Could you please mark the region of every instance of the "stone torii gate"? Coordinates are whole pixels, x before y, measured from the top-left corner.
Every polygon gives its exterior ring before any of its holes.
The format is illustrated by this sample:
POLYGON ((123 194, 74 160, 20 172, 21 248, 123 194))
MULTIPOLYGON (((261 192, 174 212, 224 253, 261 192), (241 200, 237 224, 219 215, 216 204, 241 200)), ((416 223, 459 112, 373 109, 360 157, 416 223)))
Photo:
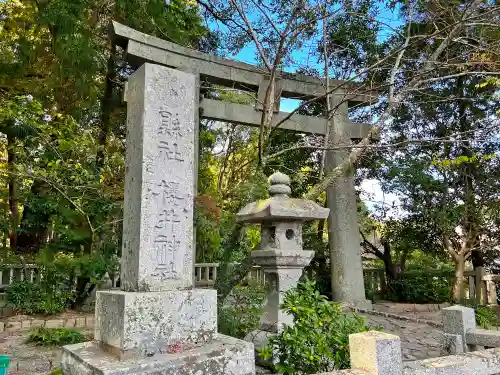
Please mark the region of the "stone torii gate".
MULTIPOLYGON (((145 34, 113 21, 113 36, 115 43, 125 49, 128 61, 135 69, 147 62, 154 63, 198 75, 201 80, 215 84, 257 93, 256 106, 238 104, 205 98, 200 99, 201 118, 258 127, 261 123, 262 107, 269 81, 269 75, 263 70, 255 66, 222 58, 194 50, 145 34)), ((334 185, 327 189, 327 197, 330 214, 328 220, 329 242, 331 257, 332 287, 334 300, 357 306, 370 304, 366 301, 363 279, 354 178, 352 174, 337 179, 334 185)), ((366 136, 370 129, 370 125, 352 122, 347 115, 349 106, 373 102, 375 97, 369 93, 355 93, 359 86, 336 80, 330 80, 331 86, 343 86, 329 95, 332 108, 337 108, 330 121, 320 117, 314 117, 295 114, 281 124, 279 128, 305 133, 322 135, 329 134, 329 144, 338 145, 347 145, 366 136)), ((289 114, 279 111, 280 98, 299 98, 303 100, 325 95, 325 85, 323 79, 296 74, 282 73, 276 79, 276 96, 273 120, 273 124, 277 124, 289 114)), ((342 163, 347 154, 348 150, 332 150, 327 152, 325 167, 326 173, 342 163)))

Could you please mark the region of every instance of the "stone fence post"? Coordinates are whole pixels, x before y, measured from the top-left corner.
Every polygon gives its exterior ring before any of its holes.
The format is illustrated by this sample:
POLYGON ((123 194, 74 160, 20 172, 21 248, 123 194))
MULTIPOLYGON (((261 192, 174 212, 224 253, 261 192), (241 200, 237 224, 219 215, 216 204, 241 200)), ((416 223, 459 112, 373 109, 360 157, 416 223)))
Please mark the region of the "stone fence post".
POLYGON ((476 302, 478 304, 486 304, 487 302, 487 296, 486 285, 483 279, 486 274, 485 268, 483 267, 476 267, 474 271, 475 271, 475 280, 476 286, 475 284, 476 302))
POLYGON ((399 337, 394 335, 376 331, 371 331, 354 334, 349 335, 349 341, 351 364, 352 370, 362 370, 365 375, 402 375, 403 371, 402 363, 401 342, 399 337))
POLYGON ((498 304, 497 301, 497 292, 496 287, 495 280, 498 280, 497 275, 485 275, 483 278, 483 287, 486 290, 482 293, 487 295, 486 303, 487 305, 494 306, 498 304))
POLYGON ((469 351, 473 351, 477 349, 474 345, 466 345, 466 336, 468 332, 476 329, 475 313, 474 309, 458 305, 443 309, 442 317, 443 323, 443 347, 448 354, 457 354, 469 351))

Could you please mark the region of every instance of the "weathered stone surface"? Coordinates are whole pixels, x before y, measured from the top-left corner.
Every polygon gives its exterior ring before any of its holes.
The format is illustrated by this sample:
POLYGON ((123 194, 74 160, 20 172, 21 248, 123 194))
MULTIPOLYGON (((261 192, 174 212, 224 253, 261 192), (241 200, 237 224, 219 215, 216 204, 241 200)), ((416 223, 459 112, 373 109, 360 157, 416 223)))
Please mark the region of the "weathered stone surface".
POLYGON ((47 320, 45 323, 45 328, 60 328, 64 327, 64 321, 62 320, 47 320))
POLYGON ((472 346, 468 347, 466 341, 466 334, 472 330, 476 329, 476 325, 475 314, 474 309, 461 306, 457 305, 455 306, 449 307, 442 310, 443 328, 443 332, 451 334, 456 334, 462 336, 463 343, 465 352, 469 350, 473 350, 476 349, 472 346))
POLYGON ((500 348, 480 351, 429 359, 418 361, 405 363, 403 370, 403 375, 494 375, 500 373, 500 348))
POLYGON ((468 345, 481 346, 493 348, 496 347, 500 347, 500 331, 487 330, 481 329, 475 329, 466 333, 466 341, 468 345))
POLYGON ((183 344, 200 345, 208 342, 215 337, 217 326, 217 290, 192 289, 183 291, 145 292, 101 291, 97 293, 96 309, 97 313, 95 340, 116 348, 116 353, 124 354, 131 351, 137 355, 142 356, 165 351, 168 345, 179 342, 183 344))
POLYGON ((283 250, 256 250, 251 253, 251 257, 256 265, 274 267, 296 267, 294 268, 306 267, 310 262, 314 255, 314 251, 296 250, 290 250, 287 249, 283 250))
POLYGON ((328 216, 329 210, 321 207, 315 202, 308 200, 291 198, 287 199, 278 199, 268 198, 270 199, 261 200, 251 203, 244 207, 237 215, 237 220, 244 222, 261 222, 264 220, 280 220, 289 219, 306 221, 309 220, 322 219, 328 216))
MULTIPOLYGON (((242 84, 247 88, 252 88, 256 89, 265 75, 260 68, 253 65, 226 59, 181 46, 159 38, 142 33, 119 23, 113 22, 113 35, 118 44, 127 49, 127 58, 129 62, 140 65, 150 61, 172 67, 183 69, 189 68, 194 72, 200 73, 212 83, 221 84, 229 84, 232 88, 235 83, 242 84)), ((294 98, 300 96, 325 95, 325 80, 301 74, 284 73, 279 83, 282 88, 282 96, 294 98)), ((338 89, 335 93, 344 99, 356 102, 372 102, 378 98, 378 94, 359 90, 359 86, 355 83, 329 79, 331 84, 341 86, 347 90, 338 89)))
MULTIPOLYGON (((329 210, 320 206, 315 202, 310 200, 289 198, 291 193, 290 184, 290 178, 286 175, 280 172, 276 172, 269 177, 269 192, 271 196, 269 199, 252 202, 248 204, 235 215, 239 221, 244 222, 264 223, 273 222, 283 222, 289 220, 296 222, 290 224, 301 227, 301 223, 305 221, 319 219, 324 219, 328 216, 329 210)), ((296 237, 301 237, 301 232, 296 237)))
POLYGON ((7 322, 5 326, 5 331, 8 332, 12 332, 20 330, 22 327, 22 323, 20 322, 7 322))
MULTIPOLYGON (((359 303, 367 306, 363 277, 356 194, 354 186, 354 177, 352 169, 345 175, 335 178, 334 182, 326 190, 327 199, 330 210, 330 214, 327 221, 328 225, 331 271, 331 278, 333 298, 337 301, 350 303, 355 305, 359 303)), ((337 108, 330 122, 329 144, 333 146, 352 144, 348 131, 348 103, 341 97, 334 95, 330 97, 331 103, 331 108, 337 108)), ((344 162, 348 156, 349 148, 326 151, 325 168, 327 174, 344 162)))
POLYGON ((403 361, 409 361, 439 357, 442 351, 442 329, 427 324, 419 323, 412 321, 403 321, 392 317, 388 317, 381 315, 375 315, 369 314, 361 314, 366 320, 368 325, 375 328, 380 327, 383 331, 400 337, 402 350, 402 355, 403 361))
POLYGON ((351 365, 353 369, 361 369, 365 371, 367 375, 401 375, 402 366, 401 351, 401 342, 398 336, 376 331, 365 332, 349 335, 349 342, 351 365))
POLYGON ((284 300, 286 292, 287 292, 296 286, 302 274, 302 268, 285 268, 279 267, 274 270, 270 270, 267 274, 268 289, 266 302, 264 307, 264 311, 260 319, 261 329, 273 332, 278 332, 286 326, 293 324, 293 317, 282 310, 280 307, 284 300))
POLYGON ((127 140, 123 242, 121 276, 121 289, 127 291, 157 291, 189 288, 193 286, 193 213, 195 158, 195 129, 198 125, 197 121, 198 83, 194 75, 151 64, 145 64, 129 78, 127 97, 127 140))
POLYGON ((448 355, 453 354, 451 355, 462 353, 464 352, 464 346, 461 335, 453 334, 443 333, 441 338, 442 350, 442 355, 448 355))
POLYGON ((35 319, 36 320, 32 320, 31 325, 31 327, 44 327, 45 323, 45 320, 35 319))
POLYGON ((76 318, 76 320, 75 327, 78 328, 84 328, 86 325, 86 319, 84 318, 76 318))
POLYGON ((219 335, 217 339, 206 345, 178 353, 172 354, 159 354, 149 358, 137 359, 121 361, 109 355, 102 352, 97 344, 91 342, 87 343, 67 346, 63 348, 62 370, 64 375, 200 375, 255 375, 254 349, 252 344, 226 336, 219 335))
MULTIPOLYGON (((168 66, 201 74, 203 79, 216 84, 235 85, 242 85, 252 90, 258 89, 259 99, 266 91, 266 76, 253 66, 219 58, 186 48, 139 32, 117 23, 113 23, 114 35, 118 43, 127 49, 127 56, 130 63, 139 65, 147 61, 152 61, 168 66)), ((343 302, 365 302, 364 289, 359 241, 356 197, 352 173, 348 176, 336 178, 335 183, 327 191, 329 206, 332 215, 328 221, 330 236, 330 247, 332 254, 332 277, 334 298, 343 302)), ((336 109, 330 130, 330 143, 334 146, 341 144, 348 146, 352 140, 376 135, 369 131, 370 125, 352 123, 347 117, 348 104, 357 98, 362 101, 371 102, 377 95, 351 96, 344 91, 346 87, 343 83, 344 88, 338 90, 331 95, 332 107, 336 109)), ((260 126, 260 114, 248 106, 219 102, 208 99, 203 101, 206 117, 221 121, 260 126)), ((287 74, 278 75, 274 94, 280 94, 284 97, 324 95, 324 86, 318 78, 287 74)), ((328 135, 326 119, 317 119, 296 116, 283 123, 282 128, 328 135)), ((266 207, 266 202, 260 202, 253 207, 248 207, 248 212, 242 213, 244 221, 252 218, 257 219, 258 215, 276 215, 284 217, 291 212, 290 208, 270 205, 266 207)), ((329 152, 326 162, 328 170, 332 170, 345 160, 349 149, 329 152)), ((279 194, 286 194, 287 189, 282 186, 276 186, 271 189, 279 194)), ((283 113, 277 113, 273 120, 284 119, 287 115, 283 113)), ((310 207, 303 207, 303 217, 309 211, 310 207)), ((274 109, 278 110, 280 100, 276 100, 274 109)))

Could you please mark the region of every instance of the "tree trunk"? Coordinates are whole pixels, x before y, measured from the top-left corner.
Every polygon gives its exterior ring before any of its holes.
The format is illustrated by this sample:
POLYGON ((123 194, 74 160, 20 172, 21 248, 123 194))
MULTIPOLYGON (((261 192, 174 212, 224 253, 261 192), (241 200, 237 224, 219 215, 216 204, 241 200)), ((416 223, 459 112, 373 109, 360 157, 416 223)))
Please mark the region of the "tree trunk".
POLYGON ((408 253, 408 249, 403 249, 400 259, 400 272, 402 273, 404 272, 406 268, 406 264, 408 253))
POLYGON ((219 197, 219 198, 222 202, 224 196, 222 186, 223 188, 223 177, 228 165, 230 157, 232 153, 232 147, 234 134, 236 126, 236 124, 232 124, 231 123, 227 141, 228 146, 224 157, 224 161, 222 165, 221 169, 219 173, 217 186, 217 190, 219 197))
POLYGON ((24 202, 24 206, 22 215, 16 235, 16 251, 21 254, 36 254, 48 242, 50 221, 52 213, 46 211, 45 207, 43 211, 37 210, 37 206, 33 204, 33 201, 40 198, 47 187, 46 183, 41 180, 35 180, 32 185, 30 191, 30 196, 24 202))
POLYGON ((11 218, 10 248, 15 251, 17 247, 17 230, 19 218, 18 200, 17 191, 17 179, 15 175, 15 171, 16 157, 14 150, 15 144, 14 146, 15 140, 13 136, 7 136, 8 169, 9 173, 8 187, 9 201, 9 207, 11 218))
POLYGON ((384 249, 384 253, 382 259, 384 263, 385 272, 386 274, 386 278, 388 283, 395 280, 397 277, 396 270, 393 261, 389 242, 382 238, 381 243, 382 244, 384 249))
MULTIPOLYGON (((325 227, 326 219, 321 219, 320 221, 319 219, 317 230, 317 239, 320 241, 322 241, 324 236, 324 231, 325 227)), ((328 202, 325 198, 325 202, 324 207, 327 208, 328 206, 328 202)))
POLYGON ((105 84, 105 88, 103 96, 101 100, 101 112, 100 131, 98 137, 98 143, 99 147, 96 156, 96 173, 99 178, 100 175, 100 171, 104 164, 105 160, 105 147, 107 142, 107 138, 111 128, 111 115, 114 109, 114 82, 116 78, 116 70, 115 63, 116 47, 113 43, 107 63, 106 79, 105 84))
POLYGON ((464 283, 465 261, 465 257, 462 255, 457 255, 455 261, 455 275, 453 287, 452 292, 453 301, 456 303, 461 303, 464 299, 464 283))
POLYGON ((474 270, 475 269, 478 267, 484 267, 486 263, 483 253, 480 251, 473 250, 471 253, 471 259, 474 270))

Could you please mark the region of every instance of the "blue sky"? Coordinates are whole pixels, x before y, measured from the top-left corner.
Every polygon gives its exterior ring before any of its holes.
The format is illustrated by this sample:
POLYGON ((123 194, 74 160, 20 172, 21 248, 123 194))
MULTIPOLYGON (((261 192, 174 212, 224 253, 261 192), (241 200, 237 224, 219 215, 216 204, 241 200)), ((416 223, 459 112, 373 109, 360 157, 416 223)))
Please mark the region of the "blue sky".
MULTIPOLYGON (((382 41, 388 37, 392 32, 391 28, 396 28, 402 24, 402 23, 397 10, 393 12, 391 10, 381 6, 379 15, 376 19, 389 26, 381 25, 381 31, 377 40, 382 41)), ((310 58, 309 49, 315 47, 314 45, 310 45, 299 51, 296 51, 293 55, 294 60, 297 62, 297 65, 305 65, 315 67, 320 71, 322 70, 322 66, 318 64, 315 57, 310 58)), ((256 46, 252 43, 243 48, 239 53, 230 57, 235 60, 252 64, 256 64, 256 46)), ((299 105, 299 101, 292 99, 282 99, 280 108, 282 111, 289 112, 295 109, 299 105)), ((287 71, 293 72, 295 67, 289 67, 287 71)))
MULTIPOLYGON (((397 207, 389 210, 389 216, 397 217, 403 215, 397 208, 400 202, 397 196, 393 194, 384 194, 378 180, 364 180, 361 184, 361 197, 365 202, 370 210, 374 211, 379 204, 390 208, 393 204, 397 207)), ((396 28, 402 25, 402 21, 399 16, 398 11, 394 11, 384 8, 384 4, 380 4, 381 11, 377 19, 388 26, 381 25, 381 30, 378 37, 378 41, 383 41, 393 32, 390 28, 396 28)), ((248 45, 235 55, 225 57, 251 64, 256 64, 256 48, 253 43, 248 45)), ((295 52, 293 56, 298 65, 306 65, 312 67, 316 67, 320 72, 324 68, 315 60, 308 60, 309 53, 309 48, 317 48, 312 44, 302 50, 295 52)), ((290 112, 299 105, 299 101, 292 99, 281 99, 280 111, 290 112)), ((294 72, 294 67, 288 67, 287 71, 294 72)))

